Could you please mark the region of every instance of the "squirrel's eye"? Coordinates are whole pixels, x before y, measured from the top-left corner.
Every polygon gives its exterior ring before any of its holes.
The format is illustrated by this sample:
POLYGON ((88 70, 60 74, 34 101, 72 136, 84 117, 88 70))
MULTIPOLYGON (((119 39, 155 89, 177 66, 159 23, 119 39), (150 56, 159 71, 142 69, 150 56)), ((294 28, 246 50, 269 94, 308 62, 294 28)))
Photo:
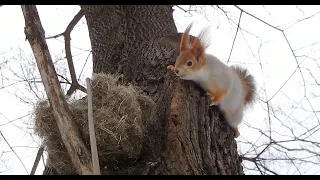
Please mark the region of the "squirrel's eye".
POLYGON ((192 61, 188 61, 187 65, 190 66, 192 65, 192 61))

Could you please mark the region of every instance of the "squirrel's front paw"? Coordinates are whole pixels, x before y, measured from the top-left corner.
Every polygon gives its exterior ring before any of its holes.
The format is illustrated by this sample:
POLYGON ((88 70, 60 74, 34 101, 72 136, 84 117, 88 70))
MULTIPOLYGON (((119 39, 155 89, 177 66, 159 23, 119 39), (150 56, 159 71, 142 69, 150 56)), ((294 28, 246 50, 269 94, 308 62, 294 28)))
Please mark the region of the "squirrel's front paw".
POLYGON ((220 102, 216 100, 218 99, 216 98, 211 95, 210 97, 211 101, 209 106, 212 106, 220 104, 218 103, 220 102))
POLYGON ((211 101, 210 105, 208 106, 213 106, 218 105, 218 103, 211 101))
POLYGON ((167 69, 173 71, 174 71, 174 66, 173 65, 169 65, 168 67, 167 65, 167 69))

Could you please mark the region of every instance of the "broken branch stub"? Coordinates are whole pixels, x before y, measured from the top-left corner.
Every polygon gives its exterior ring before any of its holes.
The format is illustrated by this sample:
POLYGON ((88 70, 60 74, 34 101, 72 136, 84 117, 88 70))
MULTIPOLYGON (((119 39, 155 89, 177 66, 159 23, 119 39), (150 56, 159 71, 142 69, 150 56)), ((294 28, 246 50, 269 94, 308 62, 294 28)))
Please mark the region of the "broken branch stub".
POLYGON ((63 142, 66 148, 74 166, 79 174, 86 175, 92 174, 92 164, 89 151, 80 137, 79 131, 78 130, 73 119, 72 119, 70 111, 67 104, 61 91, 61 87, 58 80, 57 76, 46 41, 45 40, 44 31, 35 5, 21 5, 21 6, 25 20, 25 33, 34 54, 36 61, 47 96, 53 111, 54 116, 63 142))

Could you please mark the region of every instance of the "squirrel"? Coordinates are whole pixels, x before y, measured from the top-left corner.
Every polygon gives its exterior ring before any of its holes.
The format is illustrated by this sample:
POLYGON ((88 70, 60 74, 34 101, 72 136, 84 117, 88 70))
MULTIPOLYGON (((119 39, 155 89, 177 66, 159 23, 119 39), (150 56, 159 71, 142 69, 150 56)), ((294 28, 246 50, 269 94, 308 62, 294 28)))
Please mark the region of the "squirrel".
POLYGON ((247 70, 237 66, 227 66, 216 57, 210 54, 205 53, 207 46, 204 40, 206 40, 205 35, 207 33, 204 28, 196 38, 194 39, 191 45, 189 33, 192 26, 192 22, 186 29, 182 35, 180 43, 180 52, 177 58, 174 66, 172 65, 167 66, 167 69, 172 71, 179 77, 184 80, 190 80, 201 86, 205 90, 207 95, 209 95, 211 102, 210 106, 218 105, 228 123, 234 129, 234 138, 238 138, 240 134, 238 127, 243 117, 243 110, 254 101, 256 88, 253 76, 249 74, 247 70))

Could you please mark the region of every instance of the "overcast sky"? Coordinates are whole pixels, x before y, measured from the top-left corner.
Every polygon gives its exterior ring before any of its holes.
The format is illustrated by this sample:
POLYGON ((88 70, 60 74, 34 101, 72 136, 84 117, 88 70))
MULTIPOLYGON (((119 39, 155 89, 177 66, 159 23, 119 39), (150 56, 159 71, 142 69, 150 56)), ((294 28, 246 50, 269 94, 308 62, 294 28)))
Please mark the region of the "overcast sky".
MULTIPOLYGON (((243 142, 247 141, 259 144, 265 143, 268 139, 261 135, 261 131, 267 133, 271 130, 273 139, 280 140, 285 140, 294 133, 289 129, 293 129, 295 135, 307 138, 319 142, 318 126, 306 134, 306 129, 319 125, 318 115, 311 110, 320 111, 318 85, 314 85, 320 81, 320 69, 318 60, 319 56, 320 26, 318 27, 320 6, 253 6, 239 6, 239 7, 275 27, 269 26, 243 12, 241 17, 240 26, 228 65, 235 64, 246 67, 256 80, 259 97, 254 106, 246 111, 244 121, 240 126, 241 137, 237 139, 238 145, 238 151, 243 153, 251 149, 251 145, 243 142), (269 104, 269 112, 273 111, 274 116, 268 116, 267 99, 269 104), (286 29, 284 33, 275 28, 286 29), (298 62, 300 69, 296 68, 298 62)), ((25 102, 36 102, 37 97, 27 90, 29 86, 25 82, 15 83, 21 79, 14 75, 38 74, 36 65, 33 69, 20 67, 21 63, 35 63, 29 43, 25 40, 24 27, 25 23, 20 6, 5 6, 0 7, 0 23, 2 27, 0 31, 0 61, 1 74, 0 87, 6 87, 0 89, 0 130, 7 141, 21 159, 29 174, 30 173, 40 142, 33 133, 33 121, 32 116, 25 116, 33 112, 33 105, 25 102), (4 61, 8 61, 5 67, 1 66, 4 61)), ((211 45, 207 52, 216 56, 222 61, 226 63, 229 57, 237 28, 236 24, 239 20, 240 10, 234 7, 225 6, 230 20, 219 10, 210 6, 197 10, 202 12, 187 13, 175 6, 174 17, 177 28, 179 32, 183 31, 192 20, 195 24, 190 34, 195 35, 204 27, 210 26, 212 31, 210 35, 211 45)), ((86 77, 91 77, 92 67, 90 50, 91 46, 85 19, 83 17, 71 33, 71 40, 77 76, 83 70, 80 81, 84 82, 86 77)), ((70 21, 80 9, 78 6, 37 6, 41 21, 47 37, 55 35, 64 31, 70 21)), ((0 152, 5 153, 0 158, 0 174, 27 174, 25 168, 16 156, 10 149, 4 139, 0 136, 0 152)), ((278 161, 268 167, 282 174, 319 174, 320 167, 313 164, 288 166, 278 161)), ((46 40, 53 60, 62 59, 61 64, 66 63, 64 58, 64 41, 62 36, 58 38, 46 40)), ((284 144, 288 148, 303 148, 303 144, 295 142, 284 144)), ((262 157, 281 157, 275 149, 262 157)), ((43 170, 43 164, 41 160, 36 173, 41 174, 43 170)), ((301 152, 292 152, 291 156, 298 157, 306 155, 301 152)), ((38 93, 45 99, 45 94, 40 83, 38 93)), ((245 162, 246 167, 253 168, 254 164, 249 162, 245 162)), ((247 174, 256 174, 256 171, 246 171, 247 174)), ((187 10, 190 6, 179 6, 187 10)), ((58 66, 56 71, 64 73, 58 66)), ((315 156, 313 160, 319 160, 319 156, 315 156)), ((262 151, 262 146, 256 151, 262 151)), ((320 148, 312 150, 319 152, 320 148)))

